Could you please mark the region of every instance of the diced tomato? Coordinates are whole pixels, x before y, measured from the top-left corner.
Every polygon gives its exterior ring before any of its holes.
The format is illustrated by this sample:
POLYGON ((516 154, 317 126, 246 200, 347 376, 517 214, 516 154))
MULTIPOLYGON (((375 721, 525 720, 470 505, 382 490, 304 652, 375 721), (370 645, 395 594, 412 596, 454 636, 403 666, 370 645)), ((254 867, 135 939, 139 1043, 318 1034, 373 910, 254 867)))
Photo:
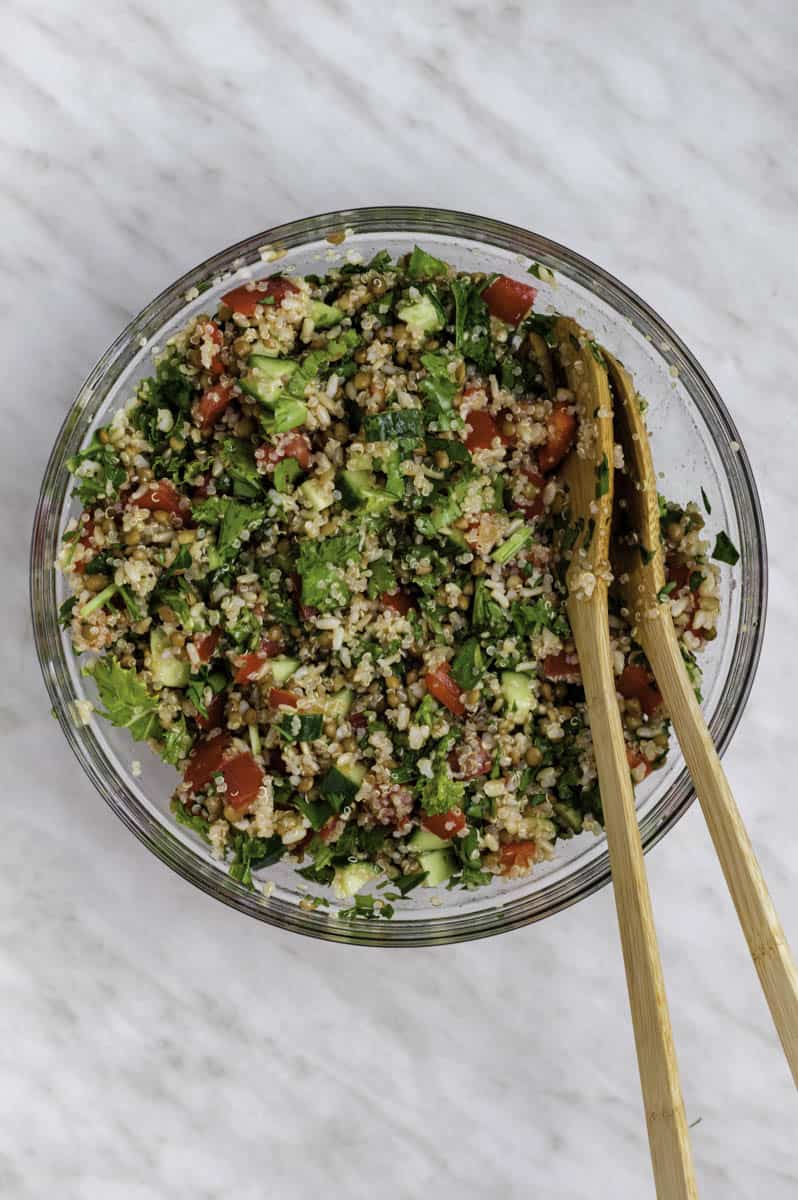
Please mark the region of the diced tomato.
POLYGON ((182 499, 170 481, 162 480, 146 485, 144 494, 132 500, 132 505, 152 511, 165 511, 174 515, 182 516, 184 511, 182 499))
POLYGON ((548 473, 557 467, 567 454, 575 440, 577 423, 575 414, 569 410, 567 405, 559 403, 554 405, 549 419, 548 426, 549 437, 547 442, 540 450, 538 456, 538 462, 540 469, 543 473, 548 473))
POLYGON ((287 433, 279 436, 274 444, 266 443, 259 447, 255 452, 256 462, 268 470, 273 469, 283 458, 292 458, 296 459, 301 469, 306 472, 310 464, 311 456, 311 442, 304 434, 287 433))
POLYGON ((222 693, 216 694, 207 706, 207 716, 203 716, 198 713, 196 720, 198 727, 203 730, 210 730, 221 726, 224 714, 224 697, 222 693))
POLYGON ((276 708, 282 706, 288 706, 296 709, 298 702, 298 697, 292 692, 273 687, 269 692, 268 699, 269 706, 276 708))
POLYGON ((642 754, 639 749, 634 748, 627 744, 626 747, 626 756, 630 771, 642 764, 646 767, 644 778, 648 776, 652 769, 652 765, 642 754))
POLYGON ((192 752, 184 773, 184 779, 192 788, 195 792, 200 790, 206 786, 215 772, 220 769, 224 755, 230 744, 230 737, 225 733, 221 733, 197 745, 192 752))
POLYGON ((223 303, 234 312, 249 318, 255 316, 259 305, 269 298, 273 299, 275 304, 281 304, 288 294, 298 291, 297 286, 287 279, 281 276, 274 276, 266 280, 257 281, 255 285, 242 285, 221 297, 223 303))
POLYGON ((423 815, 421 822, 423 828, 431 832, 441 839, 448 839, 453 837, 466 826, 466 817, 458 807, 443 814, 429 815, 423 815))
POLYGON ((568 654, 562 652, 546 656, 543 663, 543 672, 547 679, 556 682, 577 683, 581 682, 581 671, 575 654, 568 654))
POLYGON ((220 638, 220 630, 217 628, 206 634, 200 635, 196 640, 196 647, 198 656, 201 662, 208 663, 214 655, 220 638))
POLYGON ((207 339, 213 342, 219 348, 213 355, 209 368, 210 373, 217 376, 223 373, 224 369, 224 365, 221 359, 219 352, 224 343, 224 337, 222 331, 214 321, 207 321, 201 328, 201 332, 203 336, 203 341, 207 339))
POLYGON ((534 840, 524 840, 503 844, 500 849, 500 858, 502 873, 507 873, 514 867, 528 867, 534 859, 536 852, 536 844, 534 840))
POLYGON ((680 591, 689 585, 691 571, 687 564, 669 558, 666 562, 666 573, 668 581, 676 583, 676 590, 680 591))
POLYGON ((234 681, 238 683, 248 682, 259 673, 266 661, 279 655, 282 646, 280 642, 268 640, 263 640, 260 649, 256 652, 245 654, 238 662, 234 681))
POLYGON ((233 398, 233 389, 229 386, 219 384, 205 390, 199 400, 196 407, 196 414, 200 428, 204 431, 208 431, 229 406, 233 398))
POLYGON ((239 811, 254 800, 263 782, 263 772, 250 753, 243 752, 226 761, 222 767, 222 772, 227 788, 225 795, 226 802, 239 811))
POLYGON ((387 607, 404 616, 414 607, 412 599, 409 595, 400 589, 393 593, 385 592, 380 595, 380 602, 383 607, 387 607))
POLYGON ((481 744, 474 748, 457 747, 448 754, 448 763, 453 774, 456 778, 466 780, 474 779, 488 774, 492 766, 493 757, 481 744))
POLYGON ((546 482, 542 475, 532 466, 527 465, 522 468, 522 473, 529 482, 532 488, 536 489, 534 497, 530 502, 524 502, 516 504, 517 509, 522 512, 526 518, 530 520, 540 516, 544 509, 543 492, 546 482))
POLYGON ((628 664, 616 681, 616 689, 624 699, 637 699, 640 703, 642 711, 646 716, 651 717, 662 706, 663 700, 661 695, 648 671, 643 666, 628 664))
POLYGON ((500 275, 482 294, 490 312, 494 316, 512 325, 517 325, 533 305, 537 293, 537 289, 505 275, 500 275))
POLYGON ((425 675, 425 682, 428 692, 456 716, 461 717, 465 715, 465 706, 462 700, 462 690, 452 676, 448 663, 443 663, 436 670, 425 675))
POLYGON ((368 720, 364 713, 351 713, 348 718, 349 723, 354 730, 361 730, 367 728, 368 720))
POLYGON ((494 439, 498 438, 502 444, 507 445, 510 440, 502 435, 494 417, 485 410, 472 410, 466 415, 465 420, 468 431, 465 440, 466 448, 471 451, 489 448, 493 446, 494 439))

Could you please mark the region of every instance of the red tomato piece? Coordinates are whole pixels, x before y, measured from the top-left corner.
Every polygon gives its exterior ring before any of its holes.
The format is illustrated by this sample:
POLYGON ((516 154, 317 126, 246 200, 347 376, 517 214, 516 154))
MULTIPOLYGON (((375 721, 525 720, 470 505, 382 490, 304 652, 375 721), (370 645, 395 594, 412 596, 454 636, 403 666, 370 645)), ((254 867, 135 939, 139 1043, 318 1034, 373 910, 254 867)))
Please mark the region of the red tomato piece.
POLYGON ((271 298, 275 304, 281 304, 288 294, 298 291, 297 286, 283 276, 274 276, 266 280, 256 281, 255 285, 242 285, 221 297, 222 302, 234 312, 249 318, 256 316, 258 305, 271 298))
POLYGON ((183 516, 182 498, 169 480, 162 480, 146 485, 144 493, 140 496, 132 500, 132 505, 152 511, 165 511, 174 515, 183 516))
POLYGON ((254 800, 263 782, 263 772, 250 753, 243 752, 224 762, 222 772, 227 788, 225 795, 226 802, 238 810, 242 809, 254 800))
POLYGON ((538 289, 501 274, 482 294, 491 314, 511 325, 517 325, 533 305, 538 289))
POLYGON ((214 655, 220 638, 220 630, 217 628, 206 634, 200 635, 196 640, 196 645, 197 653, 201 662, 208 663, 214 655))
POLYGON ((380 595, 380 602, 383 607, 387 607, 404 616, 414 607, 412 599, 409 595, 400 589, 393 593, 385 592, 380 595))
POLYGON ((228 386, 218 384, 213 387, 205 390, 197 403, 196 414, 200 428, 204 431, 208 431, 229 406, 233 398, 233 388, 228 386))
POLYGON ((652 767, 648 760, 642 754, 639 749, 631 747, 627 743, 626 750, 626 756, 630 771, 642 764, 646 767, 644 778, 650 774, 652 767))
POLYGON ((456 716, 461 717, 465 715, 465 706, 462 700, 462 690, 451 675, 449 664, 444 662, 436 670, 425 675, 425 682, 428 692, 456 716))
POLYGON ((234 681, 238 683, 248 682, 258 674, 266 661, 278 655, 282 647, 280 642, 267 640, 261 643, 260 651, 244 655, 238 662, 234 681))
POLYGON ((424 815, 421 821, 422 827, 444 840, 452 838, 466 827, 466 817, 458 807, 443 814, 429 815, 424 815))
POLYGON ((547 473, 555 469, 565 457, 575 440, 577 423, 575 414, 564 404, 554 404, 548 423, 549 437, 547 443, 540 450, 538 456, 538 463, 541 471, 547 473))
POLYGON ((493 760, 491 755, 481 744, 473 748, 458 747, 451 751, 448 756, 448 762, 453 775, 459 779, 468 780, 484 776, 490 771, 493 760))
POLYGON ((184 779, 195 792, 205 787, 211 779, 214 773, 220 769, 226 751, 230 744, 230 737, 225 733, 221 733, 197 745, 192 752, 184 772, 184 779))
POLYGON ((361 730, 366 728, 368 723, 367 716, 363 713, 351 713, 348 718, 349 723, 354 730, 361 730))
POLYGON ((210 730, 221 726, 224 714, 224 695, 220 693, 213 697, 211 701, 207 706, 207 716, 203 716, 198 713, 196 720, 198 727, 203 730, 210 730))
POLYGON ((528 867, 534 859, 536 852, 536 843, 531 839, 503 844, 500 849, 500 858, 502 873, 507 873, 514 867, 528 867))
POLYGON ((254 452, 257 463, 269 470, 273 469, 283 458, 292 458, 296 459, 301 469, 306 472, 310 464, 311 456, 311 443, 307 436, 301 434, 288 433, 279 436, 274 444, 265 443, 254 452))
POLYGON ((630 664, 626 666, 616 681, 616 689, 624 699, 638 699, 643 713, 650 718, 661 706, 663 702, 662 696, 656 687, 651 676, 644 667, 630 664))
POLYGON ((296 708, 298 703, 298 697, 292 692, 273 687, 269 692, 268 699, 269 706, 275 708, 285 706, 296 708))
POLYGON ((499 428, 494 417, 485 410, 472 410, 466 415, 465 420, 468 431, 465 440, 466 448, 470 451, 491 448, 496 437, 504 445, 509 444, 509 439, 500 434, 499 428))
POLYGON ((547 679, 556 682, 577 683, 581 682, 581 671, 575 654, 561 653, 546 656, 543 663, 543 672, 547 679))

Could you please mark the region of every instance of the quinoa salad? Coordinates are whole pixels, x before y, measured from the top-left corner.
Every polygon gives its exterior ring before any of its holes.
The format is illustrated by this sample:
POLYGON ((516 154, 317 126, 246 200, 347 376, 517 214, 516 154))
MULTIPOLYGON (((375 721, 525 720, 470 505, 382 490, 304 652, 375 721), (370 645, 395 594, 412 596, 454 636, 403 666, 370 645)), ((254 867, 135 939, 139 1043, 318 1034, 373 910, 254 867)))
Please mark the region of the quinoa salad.
MULTIPOLYGON (((527 875, 555 854, 556 840, 602 829, 602 809, 579 665, 566 614, 565 572, 574 538, 560 468, 579 435, 577 410, 560 361, 553 315, 534 312, 535 287, 509 277, 460 272, 418 247, 396 263, 383 251, 368 264, 350 262, 316 277, 275 274, 237 287, 170 339, 134 396, 70 463, 81 514, 66 527, 59 562, 70 593, 59 614, 99 700, 77 702, 81 720, 96 710, 179 771, 170 811, 245 887, 269 889, 269 867, 283 859, 296 866, 306 907, 324 905, 327 885, 348 904, 339 917, 387 918, 418 887, 474 888, 527 875)), ((701 679, 696 656, 717 631, 720 561, 733 565, 738 554, 725 533, 718 533, 712 553, 702 533, 709 502, 702 489, 703 506, 659 501, 667 583, 660 599, 671 607, 687 670, 697 690, 701 679)), ((669 744, 669 718, 625 610, 611 589, 609 634, 631 778, 637 784, 664 764, 669 744)))

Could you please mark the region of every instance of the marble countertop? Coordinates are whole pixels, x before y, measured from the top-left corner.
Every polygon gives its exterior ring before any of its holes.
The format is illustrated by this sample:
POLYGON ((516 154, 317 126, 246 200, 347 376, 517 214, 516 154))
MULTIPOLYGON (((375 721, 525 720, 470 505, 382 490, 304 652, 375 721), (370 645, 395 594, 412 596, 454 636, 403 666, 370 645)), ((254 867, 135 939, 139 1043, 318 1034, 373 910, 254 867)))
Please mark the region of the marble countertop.
MULTIPOLYGON (((795 617, 794 381, 798 376, 794 315, 798 307, 795 129, 798 118, 797 11, 775 0, 674 0, 669 5, 561 3, 356 4, 333 0, 298 3, 12 0, 4 7, 0 188, 3 338, 8 379, 0 405, 4 520, 0 532, 5 575, 0 727, 7 778, 0 892, 0 1193, 12 1200, 238 1200, 372 1197, 645 1198, 654 1197, 611 892, 607 890, 549 921, 496 940, 439 950, 387 954, 313 943, 253 923, 189 888, 131 838, 82 777, 52 720, 34 656, 26 595, 27 542, 39 478, 56 431, 84 374, 128 318, 176 276, 223 245, 298 215, 367 203, 419 203, 482 212, 535 229, 592 257, 645 297, 696 351, 735 415, 760 484, 772 552, 770 617, 756 689, 725 762, 789 933, 798 944, 793 806, 795 617)), ((795 1095, 697 807, 647 859, 702 1198, 788 1200, 796 1195, 795 1095)))

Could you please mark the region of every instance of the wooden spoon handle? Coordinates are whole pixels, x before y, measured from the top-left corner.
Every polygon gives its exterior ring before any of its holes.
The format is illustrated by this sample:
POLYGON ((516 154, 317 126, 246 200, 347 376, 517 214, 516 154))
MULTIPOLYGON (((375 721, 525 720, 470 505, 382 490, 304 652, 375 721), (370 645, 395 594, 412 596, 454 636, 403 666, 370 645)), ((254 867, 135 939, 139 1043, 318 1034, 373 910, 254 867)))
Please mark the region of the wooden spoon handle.
POLYGON ((664 613, 641 622, 639 637, 655 675, 673 723, 770 1010, 796 1085, 798 1087, 798 973, 783 931, 740 814, 686 672, 669 614, 664 613))
POLYGON ((597 764, 619 924, 656 1189, 658 1200, 695 1200, 697 1194, 688 1133, 649 892, 622 729, 612 675, 606 611, 578 601, 568 607, 580 661, 597 764))

